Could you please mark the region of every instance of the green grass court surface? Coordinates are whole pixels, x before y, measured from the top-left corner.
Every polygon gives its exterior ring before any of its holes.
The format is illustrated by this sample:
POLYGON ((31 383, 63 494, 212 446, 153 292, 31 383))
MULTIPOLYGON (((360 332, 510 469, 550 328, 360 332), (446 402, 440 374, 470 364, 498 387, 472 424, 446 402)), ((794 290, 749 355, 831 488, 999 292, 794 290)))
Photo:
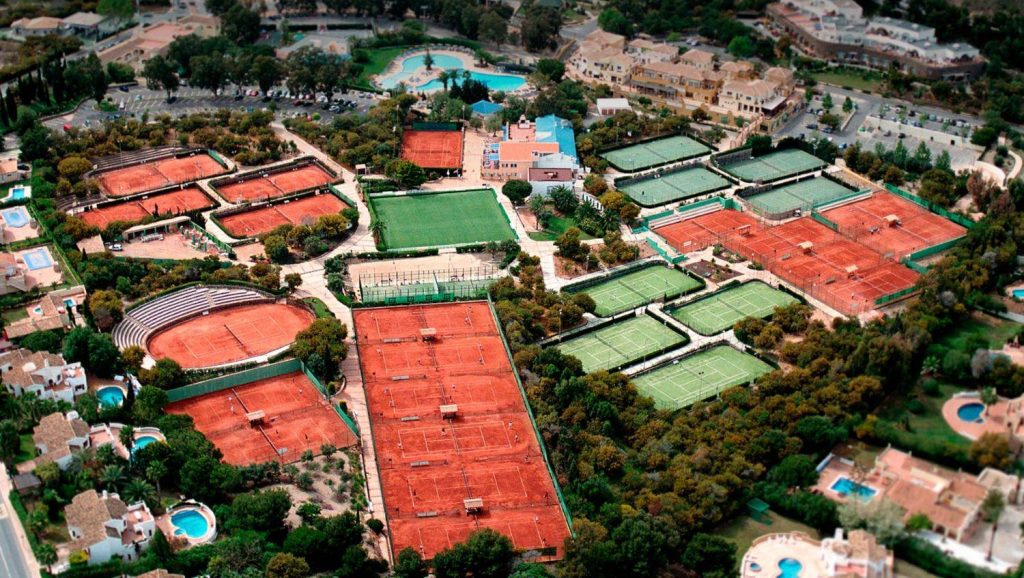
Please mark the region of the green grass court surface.
POLYGON ((651 141, 603 153, 599 155, 616 168, 626 172, 633 172, 705 154, 712 150, 699 142, 685 136, 679 135, 651 141))
POLYGON ((687 344, 688 340, 686 336, 667 327, 652 317, 644 315, 615 323, 570 339, 555 347, 564 354, 573 356, 580 360, 586 372, 622 367, 674 346, 687 344))
POLYGON ((773 369, 770 365, 751 355, 741 352, 729 346, 718 346, 688 356, 632 379, 639 391, 653 398, 658 408, 672 410, 685 408, 701 400, 709 398, 730 387, 750 382, 773 369))
POLYGON ((726 179, 715 173, 710 171, 703 167, 698 166, 678 172, 666 174, 658 178, 651 178, 638 182, 626 184, 616 187, 640 205, 647 207, 660 205, 684 199, 729 187, 731 183, 726 179))
POLYGON ((755 158, 719 166, 726 172, 748 182, 777 180, 823 167, 826 163, 822 160, 799 149, 785 149, 755 158))
POLYGON ((690 328, 704 335, 711 335, 729 329, 738 321, 747 317, 758 317, 763 318, 771 315, 775 308, 798 302, 795 297, 759 282, 749 282, 738 286, 730 288, 671 311, 672 316, 690 328))
POLYGON ((834 200, 855 192, 847 187, 828 179, 819 177, 787 185, 747 198, 749 203, 767 213, 785 213, 796 209, 809 210, 815 206, 830 202, 834 200))
POLYGON ((369 197, 369 201, 378 219, 385 223, 383 241, 386 249, 393 250, 499 241, 516 238, 514 233, 492 190, 488 189, 396 196, 369 197))
POLYGON ((678 270, 663 266, 650 266, 574 292, 581 292, 590 295, 596 303, 596 315, 604 317, 614 315, 640 306, 661 298, 671 299, 701 286, 700 282, 678 270))

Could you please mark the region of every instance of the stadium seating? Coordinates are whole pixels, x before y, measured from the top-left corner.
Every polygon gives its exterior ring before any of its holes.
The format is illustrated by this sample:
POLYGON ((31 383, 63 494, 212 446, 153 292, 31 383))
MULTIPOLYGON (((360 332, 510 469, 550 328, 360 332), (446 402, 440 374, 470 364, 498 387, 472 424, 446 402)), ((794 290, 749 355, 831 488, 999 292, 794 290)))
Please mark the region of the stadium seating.
POLYGON ((194 285, 159 297, 127 311, 124 319, 113 330, 113 342, 122 349, 135 344, 144 347, 149 335, 162 328, 211 310, 246 304, 273 301, 274 297, 269 293, 245 287, 204 285, 194 285))

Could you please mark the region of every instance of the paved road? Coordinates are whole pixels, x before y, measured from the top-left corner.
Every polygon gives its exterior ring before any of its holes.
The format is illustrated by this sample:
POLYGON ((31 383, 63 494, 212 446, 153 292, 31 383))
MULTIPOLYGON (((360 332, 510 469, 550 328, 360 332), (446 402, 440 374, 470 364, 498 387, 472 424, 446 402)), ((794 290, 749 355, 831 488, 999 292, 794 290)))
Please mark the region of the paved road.
POLYGON ((19 546, 12 520, 9 516, 0 517, 0 575, 12 578, 36 578, 30 571, 23 552, 19 546))

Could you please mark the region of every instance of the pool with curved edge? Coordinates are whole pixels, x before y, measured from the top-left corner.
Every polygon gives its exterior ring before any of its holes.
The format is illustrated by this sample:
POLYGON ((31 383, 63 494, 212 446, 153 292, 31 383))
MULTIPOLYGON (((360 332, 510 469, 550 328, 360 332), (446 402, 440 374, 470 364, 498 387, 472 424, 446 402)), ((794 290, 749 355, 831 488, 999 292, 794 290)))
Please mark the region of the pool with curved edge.
POLYGON ((957 415, 959 419, 965 422, 976 423, 981 423, 985 420, 981 419, 985 409, 984 403, 972 402, 960 406, 957 410, 957 415))
POLYGON ((137 437, 134 441, 132 449, 132 453, 141 449, 157 441, 156 437, 148 435, 137 437))
POLYGON ((799 578, 802 567, 802 563, 795 559, 791 558, 785 558, 779 561, 778 565, 780 572, 777 578, 799 578))
POLYGON ((113 386, 109 386, 98 389, 96 393, 97 397, 102 405, 108 407, 118 407, 122 405, 124 401, 125 393, 119 387, 113 386))
MULTIPOLYGON (((426 74, 425 54, 419 54, 405 58, 402 62, 401 70, 391 75, 379 78, 378 83, 383 89, 393 89, 401 83, 410 85, 410 80, 418 74, 426 74)), ((498 74, 469 71, 470 78, 479 81, 493 91, 513 91, 522 87, 526 81, 522 76, 506 74, 498 74)), ((433 63, 432 69, 448 70, 461 73, 465 70, 464 63, 460 58, 446 54, 432 54, 433 63)), ((417 85, 410 86, 413 90, 426 92, 444 89, 444 85, 440 80, 434 79, 417 85)))
POLYGON ((197 510, 191 508, 176 512, 171 515, 171 522, 175 529, 175 535, 184 535, 189 538, 197 540, 205 537, 209 529, 209 525, 205 516, 197 510))

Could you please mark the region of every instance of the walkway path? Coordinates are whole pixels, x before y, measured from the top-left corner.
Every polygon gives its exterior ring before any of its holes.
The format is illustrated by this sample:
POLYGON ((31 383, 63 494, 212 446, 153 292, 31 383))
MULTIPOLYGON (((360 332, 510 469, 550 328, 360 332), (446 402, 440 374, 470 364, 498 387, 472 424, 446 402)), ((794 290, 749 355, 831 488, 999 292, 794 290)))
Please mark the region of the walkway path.
POLYGON ((40 567, 35 558, 22 525, 8 498, 13 488, 6 466, 0 463, 0 576, 15 578, 38 578, 40 574, 40 567))

